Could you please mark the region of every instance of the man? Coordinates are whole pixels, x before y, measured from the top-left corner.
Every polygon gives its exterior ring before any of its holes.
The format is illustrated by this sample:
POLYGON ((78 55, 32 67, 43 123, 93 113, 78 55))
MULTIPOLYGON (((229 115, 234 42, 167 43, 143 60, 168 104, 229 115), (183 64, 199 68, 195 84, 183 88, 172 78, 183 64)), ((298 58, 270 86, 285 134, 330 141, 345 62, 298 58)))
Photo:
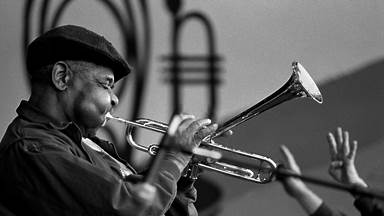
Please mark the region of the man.
MULTIPOLYGON (((97 131, 106 121, 105 115, 118 105, 118 99, 112 90, 115 82, 127 75, 131 69, 114 48, 104 37, 79 26, 67 25, 50 30, 36 39, 28 46, 27 67, 32 85, 31 95, 28 101, 22 101, 17 110, 18 115, 9 126, 0 144, 0 201, 5 208, 17 215, 136 215, 144 211, 144 215, 197 215, 193 203, 196 198, 196 192, 190 180, 180 176, 192 156, 173 149, 167 150, 152 185, 155 190, 139 180, 143 177, 117 155, 114 145, 95 136, 97 131)), ((217 124, 211 124, 209 119, 196 119, 192 116, 180 115, 182 119, 172 140, 180 148, 192 148, 199 145, 202 139, 217 129, 217 124)))

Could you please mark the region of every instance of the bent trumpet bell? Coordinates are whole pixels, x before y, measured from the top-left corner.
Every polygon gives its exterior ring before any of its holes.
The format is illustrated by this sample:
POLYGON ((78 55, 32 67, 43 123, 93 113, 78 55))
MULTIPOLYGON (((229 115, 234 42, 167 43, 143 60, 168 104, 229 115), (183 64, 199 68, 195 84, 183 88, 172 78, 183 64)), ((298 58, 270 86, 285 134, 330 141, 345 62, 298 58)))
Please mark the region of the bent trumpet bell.
MULTIPOLYGON (((230 148, 213 142, 213 138, 217 137, 225 132, 265 111, 270 109, 284 102, 292 99, 304 97, 312 99, 319 103, 323 102, 322 96, 317 86, 303 66, 297 62, 292 62, 292 74, 288 81, 280 88, 269 96, 253 106, 222 124, 215 133, 208 137, 201 143, 200 147, 209 150, 216 150, 226 152, 244 158, 250 159, 254 165, 252 169, 247 167, 243 167, 236 164, 230 164, 223 161, 219 161, 203 160, 198 162, 197 166, 246 180, 258 183, 265 183, 270 182, 273 178, 273 172, 277 165, 273 160, 267 157, 230 148)), ((158 145, 154 145, 146 146, 138 144, 133 140, 132 133, 134 128, 138 127, 162 133, 167 133, 168 125, 161 122, 155 121, 148 119, 139 119, 135 121, 128 121, 124 119, 111 116, 107 116, 108 119, 113 119, 127 124, 126 135, 127 142, 132 146, 137 149, 148 153, 154 156, 158 151, 158 145)))

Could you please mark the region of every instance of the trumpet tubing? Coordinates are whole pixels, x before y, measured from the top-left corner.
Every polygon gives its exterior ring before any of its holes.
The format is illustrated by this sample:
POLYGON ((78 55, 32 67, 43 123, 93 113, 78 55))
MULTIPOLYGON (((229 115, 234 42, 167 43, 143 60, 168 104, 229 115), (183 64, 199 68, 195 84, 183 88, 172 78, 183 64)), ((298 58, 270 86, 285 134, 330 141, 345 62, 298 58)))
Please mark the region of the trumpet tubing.
MULTIPOLYGON (((258 154, 245 152, 224 146, 213 142, 213 138, 217 137, 240 124, 284 102, 292 99, 305 97, 310 98, 319 103, 323 101, 322 96, 317 86, 303 66, 297 62, 292 62, 292 74, 288 81, 280 88, 269 96, 258 103, 225 122, 217 129, 215 133, 206 138, 199 146, 211 150, 215 150, 225 152, 241 158, 246 158, 252 161, 251 163, 256 165, 252 168, 241 166, 237 164, 231 164, 218 160, 201 160, 194 164, 200 167, 228 175, 257 183, 265 183, 270 182, 273 178, 273 171, 277 168, 277 164, 272 159, 258 154)), ((153 145, 147 146, 141 145, 135 142, 132 136, 133 130, 137 127, 146 129, 161 133, 167 133, 168 125, 161 122, 148 119, 139 119, 134 121, 130 121, 107 114, 106 119, 113 119, 127 124, 126 135, 127 142, 133 147, 137 149, 148 153, 154 156, 158 151, 158 145, 153 145)))
MULTIPOLYGON (((202 160, 195 164, 199 167, 235 177, 258 183, 266 183, 272 180, 273 171, 278 165, 271 159, 264 156, 227 147, 214 142, 203 141, 199 146, 203 148, 224 152, 249 159, 252 164, 259 166, 259 169, 241 167, 212 159, 202 160)), ((133 130, 137 127, 161 133, 166 133, 168 129, 168 125, 160 122, 149 119, 141 118, 134 121, 130 121, 107 114, 107 118, 121 122, 127 125, 126 134, 127 142, 133 147, 138 150, 146 152, 151 155, 156 155, 158 151, 159 146, 154 144, 147 146, 141 145, 136 143, 132 136, 133 130)))

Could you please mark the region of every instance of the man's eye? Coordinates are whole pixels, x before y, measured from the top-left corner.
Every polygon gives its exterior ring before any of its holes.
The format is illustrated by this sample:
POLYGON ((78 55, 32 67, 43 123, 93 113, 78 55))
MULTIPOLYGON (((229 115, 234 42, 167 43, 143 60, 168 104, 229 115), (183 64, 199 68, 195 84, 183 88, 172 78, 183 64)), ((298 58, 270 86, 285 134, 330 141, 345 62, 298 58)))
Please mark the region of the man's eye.
POLYGON ((108 89, 110 88, 109 84, 105 83, 99 82, 99 86, 100 84, 103 88, 108 89))
POLYGON ((103 88, 108 89, 113 89, 114 87, 114 83, 108 82, 98 81, 98 84, 102 86, 103 88))

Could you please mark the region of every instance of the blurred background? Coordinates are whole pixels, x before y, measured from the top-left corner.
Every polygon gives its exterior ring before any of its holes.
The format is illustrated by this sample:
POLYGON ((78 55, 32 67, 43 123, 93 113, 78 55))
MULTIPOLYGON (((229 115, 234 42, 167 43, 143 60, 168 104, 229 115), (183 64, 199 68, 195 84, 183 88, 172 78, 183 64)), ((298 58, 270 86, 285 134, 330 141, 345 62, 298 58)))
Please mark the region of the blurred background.
MULTIPOLYGON (((384 161, 382 155, 384 151, 384 114, 384 83, 384 2, 378 0, 362 1, 340 0, 289 0, 285 1, 255 0, 232 1, 228 0, 120 0, 50 0, 0 0, 0 52, 1 80, 0 132, 4 133, 9 122, 16 116, 15 110, 22 99, 28 99, 29 87, 24 64, 25 46, 38 35, 52 27, 67 24, 81 25, 103 35, 113 43, 135 69, 134 73, 119 83, 116 90, 121 102, 115 114, 128 119, 143 117, 167 122, 174 111, 192 113, 199 117, 209 117, 220 122, 237 114, 268 96, 283 85, 292 74, 291 63, 296 60, 304 66, 318 85, 323 95, 324 103, 320 105, 310 100, 299 99, 287 102, 268 111, 235 128, 233 136, 216 140, 224 145, 270 157, 278 163, 281 157, 278 146, 285 144, 291 149, 305 174, 323 179, 330 180, 327 173, 328 149, 325 136, 339 125, 351 132, 352 138, 359 141, 357 168, 370 185, 379 191, 384 188, 384 161)), ((302 209, 284 191, 279 182, 256 184, 205 170, 197 186, 199 190, 198 208, 201 215, 305 215, 302 209)), ((115 142, 124 156, 131 158, 139 170, 145 167, 148 156, 128 148, 125 142, 121 125, 110 124, 99 133, 115 142)), ((351 215, 359 215, 352 207, 353 199, 348 193, 313 185, 309 186, 333 206, 351 215)), ((150 143, 158 141, 158 136, 138 131, 136 135, 139 142, 150 143)))

